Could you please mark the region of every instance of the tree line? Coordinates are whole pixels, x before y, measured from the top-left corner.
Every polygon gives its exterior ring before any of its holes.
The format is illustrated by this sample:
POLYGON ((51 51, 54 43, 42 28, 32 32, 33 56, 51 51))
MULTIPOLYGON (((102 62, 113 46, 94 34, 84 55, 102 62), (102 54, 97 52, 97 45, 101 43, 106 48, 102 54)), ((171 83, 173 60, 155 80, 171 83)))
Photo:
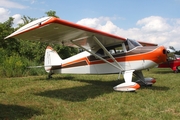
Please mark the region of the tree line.
MULTIPOLYGON (((63 59, 71 56, 78 53, 78 51, 76 48, 68 47, 60 45, 47 43, 40 43, 42 42, 23 40, 19 39, 11 38, 4 40, 4 38, 12 33, 21 27, 39 18, 33 18, 26 16, 22 16, 23 23, 19 24, 18 27, 14 28, 13 25, 13 21, 15 20, 11 17, 6 21, 2 23, 0 23, 0 77, 17 77, 21 76, 38 75, 44 74, 46 72, 42 69, 28 69, 28 66, 41 65, 43 65, 44 61, 44 56, 46 47, 49 45, 53 47, 61 57, 63 59)), ((55 11, 49 11, 44 14, 47 16, 51 16, 58 17, 55 11)))
MULTIPOLYGON (((14 19, 11 17, 6 21, 2 23, 0 23, 0 77, 16 77, 34 75, 40 75, 45 74, 45 73, 44 69, 28 69, 29 66, 43 65, 44 63, 44 56, 46 47, 49 45, 53 47, 61 57, 63 59, 69 57, 78 53, 78 51, 76 48, 68 47, 60 45, 55 44, 45 43, 38 42, 11 38, 4 40, 4 38, 12 33, 21 27, 39 18, 33 18, 24 15, 22 18, 23 22, 24 23, 19 24, 16 28, 13 27, 13 23, 14 19)), ((45 12, 46 17, 47 16, 59 17, 57 16, 55 11, 49 10, 51 11, 45 12)), ((180 50, 175 53, 180 55, 180 50)))

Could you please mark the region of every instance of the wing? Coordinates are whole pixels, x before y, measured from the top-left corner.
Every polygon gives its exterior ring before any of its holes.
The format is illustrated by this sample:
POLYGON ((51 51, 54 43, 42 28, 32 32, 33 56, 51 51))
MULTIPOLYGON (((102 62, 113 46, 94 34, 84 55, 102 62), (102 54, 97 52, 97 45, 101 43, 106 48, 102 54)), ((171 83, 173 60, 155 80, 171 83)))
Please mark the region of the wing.
POLYGON ((5 38, 6 39, 11 37, 18 38, 22 39, 29 40, 44 42, 59 44, 63 44, 68 46, 72 46, 75 47, 75 45, 71 42, 73 41, 82 46, 88 48, 92 48, 98 44, 93 40, 93 36, 97 36, 95 37, 105 46, 113 45, 116 44, 124 42, 127 39, 122 37, 114 35, 104 32, 91 28, 80 25, 70 22, 58 18, 52 17, 45 17, 40 19, 39 19, 32 22, 26 25, 10 35, 5 38))
POLYGON ((150 43, 139 41, 138 42, 143 46, 158 46, 158 44, 150 43))

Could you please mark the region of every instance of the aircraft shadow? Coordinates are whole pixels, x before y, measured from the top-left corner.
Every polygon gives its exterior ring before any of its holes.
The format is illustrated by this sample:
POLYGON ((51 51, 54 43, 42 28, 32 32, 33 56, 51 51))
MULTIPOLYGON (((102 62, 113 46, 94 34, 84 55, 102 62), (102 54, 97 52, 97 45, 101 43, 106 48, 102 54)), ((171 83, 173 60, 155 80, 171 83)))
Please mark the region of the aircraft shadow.
POLYGON ((75 77, 69 75, 67 76, 60 76, 56 77, 52 76, 52 78, 43 77, 37 78, 35 78, 36 81, 41 80, 65 80, 63 79, 67 80, 71 80, 75 78, 75 77))
POLYGON ((30 108, 22 107, 24 106, 12 105, 8 105, 0 104, 0 119, 3 120, 9 120, 24 119, 29 119, 34 115, 39 115, 42 113, 38 111, 30 108))
POLYGON ((171 88, 164 86, 158 86, 152 85, 154 86, 141 86, 140 89, 148 89, 162 91, 167 91, 171 88))
POLYGON ((91 83, 92 84, 89 84, 84 86, 80 86, 69 88, 60 89, 52 90, 45 91, 40 93, 36 93, 35 95, 44 96, 52 98, 64 99, 65 100, 75 102, 81 101, 85 101, 90 98, 94 98, 100 95, 110 93, 114 91, 113 88, 114 81, 108 82, 97 81, 91 80, 93 81, 83 80, 75 80, 75 81, 91 83))
POLYGON ((154 74, 170 74, 174 72, 170 69, 161 70, 160 67, 157 72, 157 70, 155 71, 150 71, 154 74))
MULTIPOLYGON (((59 89, 44 91, 45 92, 36 93, 35 95, 48 97, 53 98, 62 99, 68 101, 77 102, 81 101, 85 101, 90 98, 92 99, 103 94, 107 94, 113 92, 114 92, 113 87, 125 81, 121 80, 114 80, 110 81, 92 80, 86 80, 80 79, 82 80, 72 78, 68 80, 81 82, 88 83, 90 84, 83 86, 78 86, 70 88, 59 89)), ((162 86, 158 86, 146 87, 143 86, 139 89, 149 89, 156 90, 165 91, 169 89, 170 88, 162 86)))

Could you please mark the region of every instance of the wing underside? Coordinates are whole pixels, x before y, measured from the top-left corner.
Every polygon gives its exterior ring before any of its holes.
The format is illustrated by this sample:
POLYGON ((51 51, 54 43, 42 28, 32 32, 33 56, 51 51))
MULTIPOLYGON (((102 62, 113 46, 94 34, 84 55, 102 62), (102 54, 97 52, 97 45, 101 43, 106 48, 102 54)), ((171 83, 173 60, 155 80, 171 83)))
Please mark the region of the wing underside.
POLYGON ((101 43, 105 46, 113 45, 116 44, 124 42, 127 39, 117 36, 107 33, 91 28, 80 25, 66 21, 62 20, 58 18, 50 17, 46 17, 46 19, 38 20, 35 21, 24 26, 23 29, 21 29, 12 34, 5 38, 5 39, 11 37, 28 40, 44 42, 50 43, 61 44, 68 46, 77 47, 70 41, 74 40, 72 41, 76 42, 82 46, 88 48, 92 48, 98 44, 93 40, 93 36, 96 36, 101 43))

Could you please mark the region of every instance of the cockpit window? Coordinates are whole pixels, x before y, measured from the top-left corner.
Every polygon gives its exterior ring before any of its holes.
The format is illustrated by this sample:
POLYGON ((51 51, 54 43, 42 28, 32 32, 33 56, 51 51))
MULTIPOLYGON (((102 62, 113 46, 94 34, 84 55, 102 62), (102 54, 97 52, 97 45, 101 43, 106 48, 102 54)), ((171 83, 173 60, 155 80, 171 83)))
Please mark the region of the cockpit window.
MULTIPOLYGON (((141 44, 134 40, 128 39, 123 43, 111 46, 106 47, 106 49, 107 49, 109 53, 113 55, 114 54, 123 54, 128 51, 136 47, 141 46, 143 46, 141 44)), ((106 56, 106 54, 102 48, 100 49, 95 53, 101 56, 106 56)))
POLYGON ((141 44, 134 40, 128 39, 127 40, 127 41, 129 49, 130 50, 138 46, 143 46, 141 44))

